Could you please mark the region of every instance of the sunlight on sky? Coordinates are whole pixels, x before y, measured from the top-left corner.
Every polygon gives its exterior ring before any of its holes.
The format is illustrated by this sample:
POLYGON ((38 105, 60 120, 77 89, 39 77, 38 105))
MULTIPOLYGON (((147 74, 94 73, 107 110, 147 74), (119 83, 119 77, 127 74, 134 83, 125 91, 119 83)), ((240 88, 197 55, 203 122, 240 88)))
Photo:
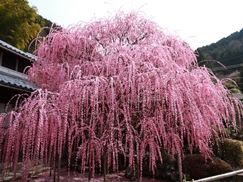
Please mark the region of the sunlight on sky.
POLYGON ((146 17, 147 17, 158 23, 161 27, 166 29, 170 32, 177 34, 183 39, 190 44, 193 49, 216 42, 222 38, 227 36, 234 32, 239 31, 243 28, 242 22, 243 12, 241 6, 241 0, 230 0, 232 1, 224 0, 173 0, 125 0, 121 1, 115 0, 109 0, 105 1, 101 0, 91 0, 87 1, 81 0, 28 0, 30 6, 36 6, 39 14, 45 18, 62 26, 66 27, 71 24, 75 24, 82 21, 87 22, 91 21, 93 17, 100 18, 107 17, 113 15, 115 11, 121 10, 126 12, 133 11, 139 11, 144 13, 146 17))

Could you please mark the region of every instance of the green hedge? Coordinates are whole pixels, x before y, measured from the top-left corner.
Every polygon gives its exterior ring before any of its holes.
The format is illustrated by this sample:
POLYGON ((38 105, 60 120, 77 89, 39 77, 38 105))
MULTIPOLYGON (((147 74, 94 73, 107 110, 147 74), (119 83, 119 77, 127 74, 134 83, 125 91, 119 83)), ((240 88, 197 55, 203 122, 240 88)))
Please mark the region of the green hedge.
POLYGON ((189 176, 191 180, 192 179, 198 179, 216 175, 225 173, 233 171, 232 167, 226 162, 216 157, 212 157, 211 159, 205 159, 205 157, 200 154, 191 154, 185 156, 183 162, 183 172, 189 176))
POLYGON ((233 168, 243 167, 243 144, 241 141, 237 140, 230 139, 224 138, 226 139, 222 139, 215 144, 213 148, 213 151, 215 155, 216 156, 230 164, 233 168))

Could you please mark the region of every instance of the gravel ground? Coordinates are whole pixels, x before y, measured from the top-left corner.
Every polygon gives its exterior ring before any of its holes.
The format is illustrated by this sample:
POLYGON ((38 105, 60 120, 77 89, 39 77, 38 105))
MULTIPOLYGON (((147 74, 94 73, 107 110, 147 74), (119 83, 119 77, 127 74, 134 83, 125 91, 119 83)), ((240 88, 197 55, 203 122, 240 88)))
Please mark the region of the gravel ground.
MULTIPOLYGON (((88 178, 88 174, 70 172, 70 177, 66 169, 61 169, 60 174, 61 172, 60 178, 60 182, 69 182, 67 181, 74 182, 78 182, 76 181, 83 182, 97 182, 104 181, 103 178, 103 176, 97 175, 89 181, 88 178)), ((32 177, 29 181, 38 182, 53 182, 53 176, 50 177, 49 174, 49 170, 38 175, 32 177)), ((120 172, 122 173, 114 174, 107 174, 107 181, 110 182, 121 182, 119 181, 127 182, 131 182, 128 178, 124 177, 124 172, 120 172)), ((162 180, 157 180, 152 178, 143 177, 143 182, 167 182, 162 180)))

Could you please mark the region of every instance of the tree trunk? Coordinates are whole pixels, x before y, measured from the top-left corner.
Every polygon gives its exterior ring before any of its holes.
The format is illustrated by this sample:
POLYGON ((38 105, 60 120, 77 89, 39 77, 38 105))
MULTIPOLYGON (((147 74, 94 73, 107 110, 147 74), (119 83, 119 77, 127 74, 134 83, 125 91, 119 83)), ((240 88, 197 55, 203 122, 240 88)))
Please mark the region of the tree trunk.
POLYGON ((141 181, 140 174, 140 164, 138 162, 136 165, 135 171, 136 170, 137 177, 137 181, 140 182, 141 181))
POLYGON ((88 166, 89 164, 88 168, 89 172, 88 170, 88 180, 91 180, 91 155, 89 158, 89 162, 88 166))
POLYGON ((53 168, 54 171, 52 172, 54 173, 53 176, 53 182, 56 182, 56 161, 54 161, 53 168))
POLYGON ((182 182, 183 178, 182 167, 182 162, 181 155, 179 152, 177 155, 178 159, 178 163, 179 177, 179 181, 182 182))
POLYGON ((104 169, 104 173, 103 175, 104 179, 104 182, 106 182, 106 178, 107 166, 107 149, 105 145, 104 150, 104 157, 103 155, 104 161, 103 165, 104 169))
MULTIPOLYGON (((57 163, 58 163, 58 171, 57 171, 57 182, 60 182, 60 167, 61 167, 61 159, 59 159, 59 157, 57 158, 57 163)), ((59 155, 58 155, 59 156, 59 155)))

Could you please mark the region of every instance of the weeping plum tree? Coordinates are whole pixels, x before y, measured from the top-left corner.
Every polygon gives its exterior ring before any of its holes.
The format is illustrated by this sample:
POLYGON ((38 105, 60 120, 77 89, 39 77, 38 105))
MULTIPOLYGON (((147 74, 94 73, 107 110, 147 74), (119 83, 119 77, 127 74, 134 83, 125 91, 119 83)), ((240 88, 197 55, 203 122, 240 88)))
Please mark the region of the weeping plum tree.
POLYGON ((102 164, 107 167, 104 172, 108 171, 117 172, 119 168, 118 155, 124 156, 124 161, 130 168, 134 169, 138 166, 141 180, 142 174, 142 164, 145 154, 149 153, 149 169, 154 172, 157 160, 163 161, 161 153, 161 148, 172 155, 177 154, 181 160, 185 147, 192 151, 195 146, 201 153, 208 157, 211 153, 210 144, 216 136, 225 135, 225 128, 231 125, 235 126, 237 120, 240 116, 241 102, 232 97, 230 93, 223 85, 207 68, 198 66, 194 52, 185 42, 175 35, 167 33, 155 23, 134 12, 127 14, 119 12, 114 17, 85 24, 81 24, 58 31, 54 29, 42 42, 36 51, 38 58, 28 72, 30 81, 40 88, 19 104, 9 113, 1 117, 0 154, 2 164, 4 169, 13 166, 15 174, 19 157, 22 161, 23 180, 27 179, 27 172, 33 162, 37 160, 49 165, 54 161, 60 162, 68 147, 69 168, 72 152, 76 151, 76 161, 81 161, 81 171, 84 172, 87 165, 95 175, 95 170, 100 169, 102 164))

